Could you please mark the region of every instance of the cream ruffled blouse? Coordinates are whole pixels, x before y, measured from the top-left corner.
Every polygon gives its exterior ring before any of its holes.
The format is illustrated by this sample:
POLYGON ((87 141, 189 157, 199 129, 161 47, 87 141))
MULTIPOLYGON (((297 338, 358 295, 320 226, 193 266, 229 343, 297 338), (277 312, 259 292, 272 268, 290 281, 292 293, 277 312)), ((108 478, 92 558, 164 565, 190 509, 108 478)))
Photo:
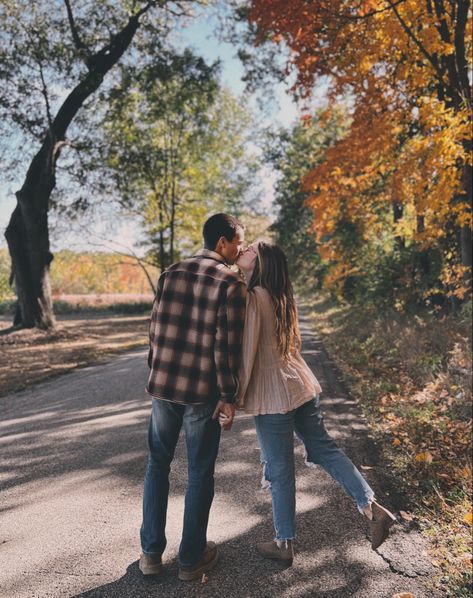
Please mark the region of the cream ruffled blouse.
POLYGON ((300 354, 296 352, 287 359, 281 357, 277 348, 275 314, 269 293, 263 287, 255 287, 247 296, 246 316, 242 350, 242 357, 239 372, 239 390, 236 403, 238 408, 244 409, 245 413, 255 415, 286 413, 297 408, 321 392, 320 384, 300 354))

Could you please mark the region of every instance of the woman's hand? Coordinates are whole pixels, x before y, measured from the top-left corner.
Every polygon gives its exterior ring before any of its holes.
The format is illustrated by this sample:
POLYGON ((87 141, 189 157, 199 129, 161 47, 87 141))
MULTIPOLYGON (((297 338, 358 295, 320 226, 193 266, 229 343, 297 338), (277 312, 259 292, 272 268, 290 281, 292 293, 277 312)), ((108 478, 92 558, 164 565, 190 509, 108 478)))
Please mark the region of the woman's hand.
POLYGON ((231 429, 233 421, 233 418, 231 421, 229 417, 222 413, 220 413, 219 416, 219 423, 222 429, 223 430, 227 431, 231 429))
POLYGON ((218 401, 212 417, 214 420, 218 419, 220 425, 223 430, 230 430, 232 426, 234 418, 235 412, 235 405, 233 404, 226 403, 222 401, 218 401))

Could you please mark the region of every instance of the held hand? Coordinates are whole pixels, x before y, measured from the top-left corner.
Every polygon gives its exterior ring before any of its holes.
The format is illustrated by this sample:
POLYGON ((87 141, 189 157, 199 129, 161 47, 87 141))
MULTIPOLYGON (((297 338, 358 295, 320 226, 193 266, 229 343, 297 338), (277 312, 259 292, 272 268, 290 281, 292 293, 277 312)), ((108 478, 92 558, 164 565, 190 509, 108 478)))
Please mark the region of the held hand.
POLYGON ((232 426, 234 418, 235 411, 235 407, 233 404, 229 404, 222 401, 219 401, 217 404, 213 414, 212 419, 218 419, 221 426, 223 430, 230 430, 232 426))
POLYGON ((227 431, 231 429, 232 423, 228 417, 222 413, 220 413, 219 416, 219 423, 222 429, 222 430, 227 431))

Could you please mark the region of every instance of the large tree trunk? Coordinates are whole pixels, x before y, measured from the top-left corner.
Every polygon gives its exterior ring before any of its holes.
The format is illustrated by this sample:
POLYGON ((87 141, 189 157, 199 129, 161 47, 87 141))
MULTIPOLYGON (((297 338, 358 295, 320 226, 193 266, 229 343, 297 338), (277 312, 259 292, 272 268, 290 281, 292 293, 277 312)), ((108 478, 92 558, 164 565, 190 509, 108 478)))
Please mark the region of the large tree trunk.
POLYGON ((55 144, 48 138, 33 160, 26 177, 23 187, 16 193, 17 203, 5 233, 12 262, 12 277, 18 297, 18 307, 13 324, 25 327, 50 328, 54 326, 54 319, 51 294, 49 270, 53 256, 50 251, 48 224, 48 210, 49 198, 55 183, 55 144))
POLYGON ((36 327, 49 328, 54 326, 49 273, 49 268, 53 257, 50 251, 48 224, 49 199, 55 184, 55 169, 60 147, 64 144, 68 127, 84 103, 100 86, 105 75, 118 61, 130 44, 139 26, 139 18, 155 4, 150 2, 136 14, 130 17, 124 28, 111 38, 110 42, 94 54, 87 57, 86 61, 88 72, 70 93, 64 101, 53 120, 49 122, 49 129, 40 149, 31 162, 22 188, 16 193, 17 203, 5 233, 12 261, 12 279, 16 288, 18 300, 18 308, 15 313, 14 324, 23 327, 36 327))

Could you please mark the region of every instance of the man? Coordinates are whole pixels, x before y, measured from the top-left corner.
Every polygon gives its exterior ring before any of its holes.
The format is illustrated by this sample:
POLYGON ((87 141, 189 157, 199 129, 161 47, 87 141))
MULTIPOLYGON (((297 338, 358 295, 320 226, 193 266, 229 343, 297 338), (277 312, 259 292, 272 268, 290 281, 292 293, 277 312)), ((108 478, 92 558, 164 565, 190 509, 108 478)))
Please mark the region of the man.
POLYGON ((203 228, 205 248, 193 257, 171 266, 161 274, 151 317, 149 363, 150 373, 147 389, 153 400, 148 439, 150 451, 144 484, 143 521, 141 528, 142 553, 139 566, 144 575, 155 575, 161 572, 161 557, 166 545, 165 529, 170 468, 181 427, 185 430, 188 465, 188 476, 182 537, 179 552, 179 578, 183 580, 197 579, 217 564, 218 552, 215 543, 206 540, 209 513, 214 494, 214 468, 219 446, 220 434, 219 415, 225 416, 224 429, 230 429, 234 419, 238 363, 245 317, 246 287, 242 279, 228 267, 237 259, 244 241, 243 227, 235 217, 218 213, 208 219, 203 228))

